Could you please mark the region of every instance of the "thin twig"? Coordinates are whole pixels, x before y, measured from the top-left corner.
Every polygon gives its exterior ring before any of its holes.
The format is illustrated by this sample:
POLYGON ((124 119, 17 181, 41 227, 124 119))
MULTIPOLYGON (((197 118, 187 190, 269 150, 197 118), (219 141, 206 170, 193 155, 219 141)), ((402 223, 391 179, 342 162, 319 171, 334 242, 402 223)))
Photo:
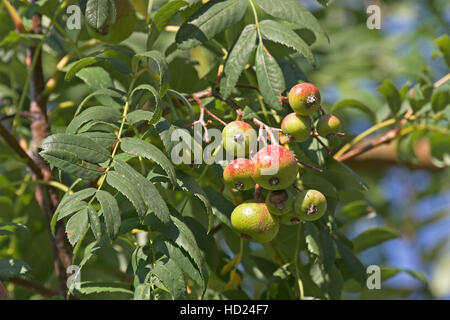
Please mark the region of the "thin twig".
POLYGON ((302 165, 313 170, 318 172, 323 173, 323 170, 319 168, 317 168, 300 160, 297 158, 296 157, 296 161, 302 165))
POLYGON ((399 134, 404 125, 407 121, 410 115, 412 115, 413 111, 411 108, 405 115, 403 119, 400 122, 399 126, 390 130, 386 133, 380 137, 360 147, 351 150, 336 159, 341 162, 342 162, 357 156, 370 150, 378 146, 389 142, 395 139, 399 134))
POLYGON ((253 118, 253 122, 260 128, 258 138, 258 140, 265 138, 263 136, 262 138, 263 129, 267 132, 268 136, 272 143, 273 144, 278 144, 278 140, 276 139, 274 134, 273 131, 281 132, 281 129, 271 127, 267 125, 261 121, 255 118, 253 118))
POLYGON ((321 144, 324 149, 325 149, 328 154, 331 154, 331 151, 330 150, 323 141, 322 141, 317 132, 312 131, 310 134, 311 136, 317 140, 319 144, 321 144))

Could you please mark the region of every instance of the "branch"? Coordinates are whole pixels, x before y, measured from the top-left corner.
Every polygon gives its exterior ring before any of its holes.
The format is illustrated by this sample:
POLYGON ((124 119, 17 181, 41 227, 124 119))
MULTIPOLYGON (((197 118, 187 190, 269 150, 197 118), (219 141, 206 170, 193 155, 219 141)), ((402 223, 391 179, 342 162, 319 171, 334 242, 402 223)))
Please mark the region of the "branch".
POLYGON ((6 289, 0 280, 0 301, 3 300, 10 300, 10 298, 6 289))
POLYGON ((331 151, 326 144, 322 141, 317 132, 312 131, 310 134, 311 136, 317 140, 320 145, 322 145, 322 147, 326 150, 327 154, 331 154, 331 151))
MULTIPOLYGON (((260 139, 264 139, 263 141, 265 141, 263 134, 263 130, 265 130, 268 134, 269 139, 271 140, 272 144, 278 144, 278 140, 276 139, 274 134, 273 131, 281 132, 281 129, 271 127, 267 125, 261 121, 255 118, 253 118, 253 122, 259 127, 258 142, 260 139)), ((266 144, 267 146, 266 142, 264 142, 266 144)))
MULTIPOLYGON (((30 84, 29 92, 30 102, 30 112, 40 116, 32 120, 31 125, 32 138, 34 143, 33 158, 40 170, 40 174, 34 173, 32 177, 35 180, 41 179, 49 181, 54 180, 52 173, 48 165, 38 154, 38 147, 41 141, 50 135, 49 125, 47 115, 47 100, 44 93, 45 87, 41 53, 42 41, 38 47, 32 46, 27 49, 26 60, 29 74, 30 84)), ((55 188, 40 184, 37 184, 35 192, 35 197, 45 217, 48 232, 51 242, 56 275, 59 281, 59 290, 63 295, 67 289, 66 285, 67 277, 66 270, 71 263, 72 253, 72 249, 67 239, 64 226, 60 220, 56 225, 54 238, 51 232, 50 223, 54 213, 59 203, 58 192, 55 188)), ((42 34, 41 14, 35 13, 32 17, 31 25, 33 34, 42 34)), ((54 16, 58 16, 66 2, 62 2, 54 16)), ((47 29, 45 35, 51 30, 47 29)))
MULTIPOLYGON (((398 137, 402 129, 407 121, 411 118, 413 114, 413 110, 409 109, 404 116, 397 127, 390 130, 386 133, 380 137, 375 139, 364 145, 344 153, 346 149, 347 151, 354 144, 361 140, 368 135, 373 132, 381 128, 389 125, 395 123, 396 119, 390 119, 380 123, 370 128, 358 136, 351 142, 343 147, 335 156, 337 160, 342 162, 355 157, 372 149, 389 142, 393 140, 398 137)), ((437 88, 449 80, 450 80, 450 73, 445 76, 434 83, 434 88, 437 88)))
POLYGON ((25 159, 28 166, 37 177, 42 178, 42 175, 41 170, 37 164, 20 145, 16 139, 11 134, 1 123, 0 126, 0 134, 8 145, 21 157, 25 159))
POLYGON ((42 296, 46 298, 51 298, 54 296, 59 294, 57 291, 50 289, 35 281, 30 280, 17 277, 13 277, 6 280, 9 282, 29 290, 42 296))
POLYGON ((407 121, 410 116, 412 115, 413 111, 412 109, 408 110, 408 111, 400 122, 399 126, 390 130, 379 138, 373 140, 366 144, 362 146, 349 151, 336 159, 341 162, 342 162, 357 156, 368 151, 381 145, 389 142, 395 139, 399 134, 404 125, 407 121))

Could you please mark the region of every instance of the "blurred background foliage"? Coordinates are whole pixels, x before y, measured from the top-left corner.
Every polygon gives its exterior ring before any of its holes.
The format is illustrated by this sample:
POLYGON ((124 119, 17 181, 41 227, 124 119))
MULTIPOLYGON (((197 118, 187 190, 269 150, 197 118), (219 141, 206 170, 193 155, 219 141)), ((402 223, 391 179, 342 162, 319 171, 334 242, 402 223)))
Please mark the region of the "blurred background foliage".
MULTIPOLYGON (((434 82, 448 74, 448 68, 442 57, 438 55, 435 40, 450 29, 450 3, 445 0, 412 0, 370 1, 382 7, 382 30, 369 30, 366 26, 367 15, 365 11, 368 1, 352 0, 333 0, 325 9, 314 0, 298 1, 314 13, 330 37, 330 44, 324 39, 310 39, 319 65, 313 70, 301 57, 295 58, 302 70, 302 77, 315 84, 321 89, 324 102, 323 107, 328 110, 340 100, 349 98, 360 100, 377 113, 388 108, 383 97, 376 90, 386 78, 392 79, 397 88, 424 77, 434 82)), ((358 254, 364 264, 387 265, 401 269, 422 271, 430 281, 427 285, 406 273, 397 274, 385 282, 381 290, 365 290, 358 292, 348 285, 342 298, 382 299, 391 298, 430 299, 450 299, 450 168, 436 168, 430 160, 429 147, 426 142, 416 144, 416 154, 422 161, 418 163, 404 163, 399 160, 395 143, 382 147, 350 161, 350 165, 371 188, 366 194, 369 204, 363 207, 365 217, 345 226, 346 236, 352 238, 365 230, 378 226, 387 226, 400 232, 403 236, 358 254)), ((0 145, 0 223, 13 220, 17 225, 0 226, 1 232, 11 231, 15 235, 6 237, 0 233, 0 258, 9 257, 28 262, 16 266, 24 272, 31 268, 30 278, 43 283, 54 284, 57 280, 54 275, 48 233, 27 178, 20 186, 7 187, 10 182, 22 180, 25 163, 4 145, 0 145)), ((189 56, 179 54, 171 45, 174 41, 175 31, 165 30, 153 47, 168 54, 172 76, 170 85, 174 89, 189 92, 204 89, 208 79, 215 76, 219 61, 212 52, 219 49, 210 42, 210 50, 201 48, 190 49, 189 56), (183 69, 183 84, 179 84, 176 74, 183 69), (191 77, 186 88, 186 74, 191 77)), ((102 249, 89 262, 82 275, 87 279, 99 278, 103 281, 129 280, 127 269, 130 252, 129 239, 119 238, 113 246, 102 249)), ((81 80, 68 83, 60 79, 50 101, 53 133, 62 130, 73 113, 73 109, 89 92, 81 80)), ((18 48, 5 56, 0 51, 1 61, 10 61, 10 65, 0 64, 0 107, 3 114, 11 114, 13 102, 19 98, 15 93, 25 81, 26 71, 22 65, 23 51, 18 48), (8 86, 10 70, 14 70, 14 77, 8 86)), ((56 64, 63 53, 71 50, 71 43, 55 31, 44 47, 44 73, 46 79, 54 74, 56 64)), ((344 123, 344 131, 356 136, 374 124, 362 112, 352 110, 339 113, 344 123)), ((147 34, 136 32, 117 50, 104 51, 104 56, 124 58, 131 55, 128 46, 139 52, 145 51, 147 34)), ((208 262, 222 267, 238 249, 238 243, 225 229, 220 243, 230 255, 207 256, 208 262)), ((192 196, 185 204, 182 192, 173 194, 173 203, 184 207, 184 213, 205 220, 196 212, 202 212, 200 201, 192 196)), ((244 277, 242 287, 248 297, 261 297, 263 286, 256 273, 253 277, 244 277)), ((0 43, 5 39, 12 24, 4 7, 0 7, 0 43)), ((9 288, 14 288, 14 297, 20 299, 38 297, 11 283, 9 288)), ((105 66, 114 76, 120 88, 120 61, 112 67, 105 66)), ((90 295, 89 298, 128 298, 127 294, 114 293, 110 295, 90 295)), ((285 55, 287 49, 272 44, 271 52, 280 57, 285 55)), ((201 249, 212 245, 208 235, 198 241, 201 249)), ((260 266, 272 271, 277 268, 262 258, 260 266)), ((204 234, 204 226, 192 220, 192 227, 204 234)), ((257 256, 264 247, 252 243, 253 254, 257 256)), ((22 125, 20 134, 28 139, 30 132, 22 125)), ((157 10, 166 1, 155 0, 153 10, 157 10)), ((231 46, 233 35, 223 34, 226 42, 231 46)), ((243 298, 242 293, 233 297, 233 291, 228 291, 227 298, 243 298)), ((86 39, 87 35, 79 35, 66 30, 72 36, 86 39)), ((357 196, 344 194, 349 200, 357 196)), ((345 207, 337 209, 345 215, 345 207)), ((217 284, 226 280, 217 278, 217 284)), ((253 21, 250 13, 248 20, 253 21)))

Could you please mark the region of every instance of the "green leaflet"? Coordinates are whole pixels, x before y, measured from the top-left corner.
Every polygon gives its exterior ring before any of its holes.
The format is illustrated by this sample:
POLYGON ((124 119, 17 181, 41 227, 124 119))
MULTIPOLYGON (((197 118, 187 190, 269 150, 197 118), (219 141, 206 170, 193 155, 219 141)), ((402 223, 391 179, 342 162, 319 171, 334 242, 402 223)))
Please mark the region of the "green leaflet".
POLYGON ((84 124, 88 122, 95 121, 103 121, 109 123, 113 123, 113 124, 119 120, 122 114, 117 109, 113 107, 99 106, 94 106, 96 107, 91 107, 87 109, 77 116, 73 118, 69 125, 67 126, 66 131, 67 134, 75 134, 80 127, 84 124))
POLYGON ((147 212, 147 207, 152 210, 159 219, 164 223, 170 222, 170 213, 164 200, 154 185, 125 162, 116 160, 114 163, 115 172, 111 172, 107 175, 107 182, 127 197, 132 202, 138 213, 140 218, 143 219, 147 212), (110 173, 114 174, 110 177, 110 173))
POLYGON ((88 228, 88 215, 87 208, 84 208, 72 216, 68 221, 66 225, 66 232, 70 243, 73 247, 83 237, 88 228))
MULTIPOLYGON (((118 205, 116 199, 112 195, 105 191, 99 190, 96 195, 97 199, 101 206, 108 234, 111 239, 115 239, 117 237, 121 222, 121 217, 118 205)), ((110 172, 107 177, 111 174, 110 172)))
POLYGON ((182 24, 176 35, 176 41, 180 49, 189 49, 199 45, 203 42, 212 38, 217 34, 241 20, 245 14, 248 4, 248 0, 229 0, 225 1, 221 0, 212 0, 191 16, 186 22, 182 24))
POLYGON ((147 159, 155 161, 158 164, 164 169, 170 178, 173 184, 176 185, 176 177, 175 170, 171 162, 162 151, 161 151, 156 147, 148 142, 139 139, 133 138, 123 138, 120 146, 123 151, 130 154, 143 157, 147 159))
POLYGON ((250 57, 256 46, 256 39, 257 33, 255 25, 249 25, 244 28, 237 41, 234 45, 228 57, 224 67, 224 71, 220 83, 220 92, 224 99, 228 98, 235 86, 250 57))
POLYGON ((101 163, 106 161, 111 157, 108 151, 100 145, 87 137, 68 134, 55 134, 48 137, 41 142, 40 146, 45 154, 53 151, 58 150, 74 153, 79 159, 94 163, 101 163))
POLYGON ((256 4, 266 12, 274 17, 282 19, 293 23, 299 26, 310 30, 314 33, 316 37, 325 37, 329 41, 329 37, 313 14, 304 8, 298 1, 294 0, 284 0, 280 1, 266 0, 255 0, 256 4))
POLYGON ((285 83, 282 71, 275 59, 269 53, 262 43, 260 43, 257 49, 256 60, 257 60, 256 71, 257 78, 261 93, 267 103, 273 108, 280 111, 282 107, 281 99, 281 95, 285 88, 285 83))
POLYGON ((264 37, 270 40, 284 45, 292 48, 304 56, 310 64, 311 63, 314 67, 316 64, 315 59, 313 54, 306 42, 293 31, 284 25, 272 20, 263 20, 260 24, 261 31, 264 37))

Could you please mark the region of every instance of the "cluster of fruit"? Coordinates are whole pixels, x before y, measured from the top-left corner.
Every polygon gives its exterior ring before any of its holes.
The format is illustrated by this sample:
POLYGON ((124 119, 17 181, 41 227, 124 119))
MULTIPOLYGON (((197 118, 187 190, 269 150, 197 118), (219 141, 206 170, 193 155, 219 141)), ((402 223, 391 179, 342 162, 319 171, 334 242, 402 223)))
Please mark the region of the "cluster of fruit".
MULTIPOLYGON (((256 187, 265 189, 269 191, 264 201, 250 200, 238 205, 233 211, 231 217, 231 223, 233 227, 243 238, 253 241, 263 243, 271 241, 278 234, 280 223, 289 225, 297 224, 303 221, 313 221, 322 217, 327 210, 327 202, 325 196, 317 190, 302 190, 295 185, 299 171, 297 158, 289 149, 277 144, 267 145, 255 154, 251 159, 247 159, 252 145, 256 145, 256 134, 252 127, 244 121, 235 121, 228 124, 222 132, 224 148, 228 154, 244 156, 236 159, 226 166, 223 173, 224 182, 230 187, 237 190, 249 190, 256 187)), ((319 109, 321 101, 319 90, 313 84, 302 83, 293 87, 289 93, 289 103, 294 111, 283 119, 281 127, 282 132, 292 141, 305 141, 312 135, 312 122, 309 116, 319 109)), ((317 134, 329 138, 333 135, 337 134, 340 128, 340 120, 334 116, 323 113, 319 119, 316 126, 317 134)))

